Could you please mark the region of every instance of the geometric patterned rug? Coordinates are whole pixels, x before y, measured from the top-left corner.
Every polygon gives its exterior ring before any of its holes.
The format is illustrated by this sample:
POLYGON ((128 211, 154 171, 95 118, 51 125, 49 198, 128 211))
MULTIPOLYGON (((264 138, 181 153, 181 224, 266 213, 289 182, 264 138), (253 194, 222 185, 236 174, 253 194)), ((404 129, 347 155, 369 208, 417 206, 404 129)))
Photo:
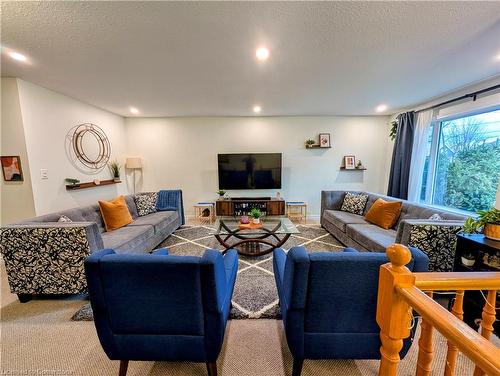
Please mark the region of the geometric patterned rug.
MULTIPOLYGON (((278 297, 273 272, 272 253, 257 257, 251 257, 239 255, 238 272, 232 301, 233 305, 230 315, 230 319, 280 319, 278 297)), ((159 247, 168 247, 170 255, 184 255, 201 256, 206 249, 215 249, 222 250, 223 248, 210 232, 214 229, 208 226, 183 226, 176 231, 163 242, 159 247)), ((301 233, 292 235, 283 246, 286 251, 295 246, 304 246, 308 252, 328 251, 332 252, 341 251, 345 247, 325 230, 318 225, 295 225, 301 233)), ((75 321, 89 321, 93 320, 90 304, 86 304, 71 319, 75 321)))

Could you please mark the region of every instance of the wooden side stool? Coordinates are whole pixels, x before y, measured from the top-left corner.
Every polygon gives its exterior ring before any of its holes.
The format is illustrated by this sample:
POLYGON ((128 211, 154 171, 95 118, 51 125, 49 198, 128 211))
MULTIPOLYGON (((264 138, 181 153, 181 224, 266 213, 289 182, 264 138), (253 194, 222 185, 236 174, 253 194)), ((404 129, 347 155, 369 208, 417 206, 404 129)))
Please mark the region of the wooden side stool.
POLYGON ((195 216, 199 221, 202 225, 203 223, 212 224, 215 220, 215 203, 211 202, 198 202, 198 203, 194 205, 195 216), (204 215, 205 210, 209 210, 209 215, 204 215))
POLYGON ((288 201, 290 202, 286 202, 286 209, 287 217, 291 220, 298 220, 299 222, 303 220, 305 224, 306 222, 307 224, 307 203, 302 201, 288 201))

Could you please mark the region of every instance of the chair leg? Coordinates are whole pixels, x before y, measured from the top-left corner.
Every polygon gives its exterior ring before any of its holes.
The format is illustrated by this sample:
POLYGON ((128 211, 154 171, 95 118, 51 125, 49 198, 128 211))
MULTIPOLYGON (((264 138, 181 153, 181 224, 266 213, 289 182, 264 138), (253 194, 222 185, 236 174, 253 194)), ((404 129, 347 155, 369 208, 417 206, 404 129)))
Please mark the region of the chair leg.
POLYGON ((207 362, 206 364, 208 375, 209 376, 217 376, 217 366, 216 362, 207 362))
POLYGON ((127 372, 128 366, 129 361, 127 360, 120 360, 120 363, 119 376, 126 376, 127 372))
POLYGON ((32 295, 30 294, 17 294, 18 296, 18 298, 21 303, 25 303, 29 302, 32 298, 32 295))
POLYGON ((292 376, 300 376, 301 374, 303 363, 303 359, 294 358, 293 361, 293 367, 292 376))

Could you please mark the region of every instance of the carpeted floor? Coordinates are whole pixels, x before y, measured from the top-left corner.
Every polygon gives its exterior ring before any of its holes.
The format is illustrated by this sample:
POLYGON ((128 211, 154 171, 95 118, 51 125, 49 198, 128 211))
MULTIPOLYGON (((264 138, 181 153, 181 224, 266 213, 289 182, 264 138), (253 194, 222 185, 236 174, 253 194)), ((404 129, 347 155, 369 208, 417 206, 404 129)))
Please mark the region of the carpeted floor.
MULTIPOLYGON (((2 308, 0 375, 50 375, 101 376, 118 374, 118 362, 108 360, 99 343, 93 322, 74 322, 69 319, 82 302, 77 300, 34 300, 26 304, 22 304, 10 298, 11 303, 2 308)), ((229 320, 224 345, 218 361, 220 376, 291 376, 292 359, 286 344, 281 320, 260 319, 262 320, 229 320)), ((379 361, 364 361, 342 360, 320 361, 305 360, 303 376, 372 376, 377 375, 379 361)), ((128 376, 158 376, 162 375, 183 376, 206 375, 204 364, 155 362, 130 362, 128 376)), ((435 349, 435 375, 443 373, 446 345, 442 336, 436 334, 434 339, 435 349)), ((399 376, 414 375, 417 355, 417 347, 415 344, 400 365, 399 376)), ((471 363, 460 355, 458 369, 456 375, 472 374, 471 363)))
MULTIPOLYGON (((258 257, 251 257, 239 256, 239 267, 232 302, 231 319, 262 318, 280 318, 277 292, 273 272, 272 253, 258 257)), ((167 247, 171 255, 189 255, 200 256, 209 248, 222 250, 223 248, 210 232, 214 230, 206 226, 183 226, 162 243, 160 247, 167 247)), ((283 247, 286 251, 293 246, 302 245, 310 252, 327 251, 339 251, 344 248, 335 238, 318 225, 297 225, 300 234, 291 236, 283 247)), ((93 319, 90 304, 86 304, 71 318, 76 321, 88 321, 93 319)))

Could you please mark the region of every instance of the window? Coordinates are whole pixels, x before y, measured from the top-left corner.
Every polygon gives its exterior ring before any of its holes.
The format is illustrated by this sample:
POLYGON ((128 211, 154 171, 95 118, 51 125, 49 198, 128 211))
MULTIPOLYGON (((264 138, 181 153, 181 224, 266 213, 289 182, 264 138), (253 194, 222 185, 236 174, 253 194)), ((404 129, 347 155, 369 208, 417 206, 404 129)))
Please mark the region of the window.
POLYGON ((427 203, 471 212, 488 209, 494 205, 500 170, 500 110, 435 122, 431 128, 423 174, 423 181, 421 195, 421 200, 427 203))

